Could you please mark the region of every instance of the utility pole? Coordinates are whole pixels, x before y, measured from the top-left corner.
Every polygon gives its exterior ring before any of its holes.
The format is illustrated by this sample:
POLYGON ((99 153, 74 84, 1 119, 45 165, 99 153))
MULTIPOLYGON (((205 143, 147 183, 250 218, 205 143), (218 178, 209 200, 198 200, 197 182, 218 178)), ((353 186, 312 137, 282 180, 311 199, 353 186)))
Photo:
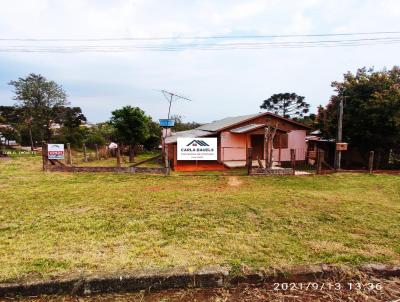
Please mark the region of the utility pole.
MULTIPOLYGON (((338 128, 337 139, 336 143, 340 143, 342 142, 343 114, 344 96, 340 99, 339 107, 338 122, 338 128)), ((340 170, 341 168, 341 151, 336 150, 336 164, 335 166, 336 170, 340 170)))

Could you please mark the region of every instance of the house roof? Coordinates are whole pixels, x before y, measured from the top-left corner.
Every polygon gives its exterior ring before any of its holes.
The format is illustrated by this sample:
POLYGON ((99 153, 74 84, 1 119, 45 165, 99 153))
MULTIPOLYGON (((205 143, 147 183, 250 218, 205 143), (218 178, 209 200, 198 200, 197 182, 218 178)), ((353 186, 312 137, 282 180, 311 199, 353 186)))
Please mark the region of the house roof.
MULTIPOLYGON (((230 130, 230 132, 238 134, 246 133, 257 129, 262 128, 266 126, 265 124, 248 124, 248 125, 236 128, 230 130)), ((277 130, 285 133, 288 131, 283 130, 278 127, 277 130)))
POLYGON ((311 128, 301 123, 291 119, 283 117, 279 115, 269 112, 265 112, 261 113, 239 116, 233 117, 229 117, 206 124, 201 126, 195 129, 199 129, 207 131, 213 131, 215 132, 223 130, 253 119, 259 117, 268 116, 283 120, 289 123, 294 124, 304 129, 311 129, 311 128))
POLYGON ((165 143, 168 144, 177 142, 177 138, 180 137, 203 137, 214 134, 214 132, 206 131, 199 129, 196 128, 196 129, 189 130, 177 132, 171 135, 172 136, 167 136, 165 139, 165 143))
POLYGON ((241 123, 259 116, 261 114, 257 114, 245 115, 241 116, 229 117, 206 124, 199 127, 196 129, 199 129, 207 131, 219 131, 228 127, 230 127, 241 123))
MULTIPOLYGON (((206 124, 198 127, 194 129, 185 131, 177 132, 170 136, 166 137, 165 143, 169 144, 177 142, 177 137, 203 137, 211 135, 228 128, 234 127, 235 125, 239 125, 247 121, 250 121, 258 117, 267 116, 271 116, 276 118, 281 119, 305 129, 309 129, 311 128, 303 124, 287 118, 282 117, 278 115, 269 112, 260 113, 247 115, 229 117, 206 124)), ((239 127, 231 130, 231 132, 236 133, 243 133, 259 128, 265 125, 259 124, 251 124, 245 126, 239 127)))
POLYGON ((249 132, 250 131, 255 130, 259 128, 265 127, 265 125, 263 124, 249 124, 244 126, 236 128, 230 130, 230 132, 235 133, 239 133, 237 134, 249 132))

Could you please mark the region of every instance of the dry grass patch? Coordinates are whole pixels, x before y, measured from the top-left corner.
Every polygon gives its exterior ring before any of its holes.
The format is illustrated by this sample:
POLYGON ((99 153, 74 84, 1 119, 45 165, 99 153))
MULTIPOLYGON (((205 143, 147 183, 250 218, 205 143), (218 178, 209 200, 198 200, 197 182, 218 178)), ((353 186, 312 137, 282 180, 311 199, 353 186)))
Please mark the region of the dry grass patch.
POLYGON ((228 185, 232 187, 238 187, 243 184, 243 181, 240 180, 239 177, 235 176, 230 176, 228 179, 228 185))

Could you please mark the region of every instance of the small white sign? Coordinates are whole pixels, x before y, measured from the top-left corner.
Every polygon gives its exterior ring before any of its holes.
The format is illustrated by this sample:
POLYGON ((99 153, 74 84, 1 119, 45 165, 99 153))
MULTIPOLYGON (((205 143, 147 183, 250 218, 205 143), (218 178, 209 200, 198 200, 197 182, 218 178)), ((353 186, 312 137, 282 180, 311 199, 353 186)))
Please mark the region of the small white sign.
POLYGON ((64 144, 48 144, 48 159, 64 159, 64 144))
POLYGON ((108 147, 110 149, 117 149, 118 147, 118 145, 116 143, 112 142, 111 142, 108 147))
POLYGON ((177 160, 217 160, 217 138, 177 138, 177 160))

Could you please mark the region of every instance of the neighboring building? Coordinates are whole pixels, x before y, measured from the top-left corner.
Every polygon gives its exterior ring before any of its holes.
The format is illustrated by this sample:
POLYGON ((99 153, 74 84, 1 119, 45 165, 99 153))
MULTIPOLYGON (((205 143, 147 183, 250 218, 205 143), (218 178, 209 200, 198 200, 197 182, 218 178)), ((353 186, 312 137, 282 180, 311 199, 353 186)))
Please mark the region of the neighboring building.
POLYGON ((93 123, 84 122, 86 123, 83 123, 79 126, 90 129, 91 128, 95 127, 97 125, 93 123))
POLYGON ((165 142, 168 146, 169 159, 171 159, 172 167, 176 170, 211 170, 225 167, 244 167, 246 163, 248 148, 252 147, 253 153, 253 159, 259 159, 263 160, 265 157, 265 142, 264 135, 266 126, 269 125, 273 126, 278 125, 278 129, 273 144, 273 160, 277 164, 290 161, 290 149, 296 149, 296 160, 304 160, 307 148, 305 138, 310 127, 293 120, 285 118, 275 114, 266 112, 262 113, 233 117, 230 117, 207 124, 191 130, 174 133, 170 136, 166 137, 165 142), (180 137, 196 138, 205 137, 216 137, 218 144, 218 157, 217 161, 177 161, 177 139, 180 137))
POLYGON ((328 164, 332 167, 334 166, 335 150, 335 146, 336 142, 335 139, 327 139, 323 138, 320 130, 315 130, 309 134, 306 138, 307 149, 308 157, 308 161, 311 165, 316 161, 317 153, 318 149, 324 151, 323 158, 324 162, 328 164))

